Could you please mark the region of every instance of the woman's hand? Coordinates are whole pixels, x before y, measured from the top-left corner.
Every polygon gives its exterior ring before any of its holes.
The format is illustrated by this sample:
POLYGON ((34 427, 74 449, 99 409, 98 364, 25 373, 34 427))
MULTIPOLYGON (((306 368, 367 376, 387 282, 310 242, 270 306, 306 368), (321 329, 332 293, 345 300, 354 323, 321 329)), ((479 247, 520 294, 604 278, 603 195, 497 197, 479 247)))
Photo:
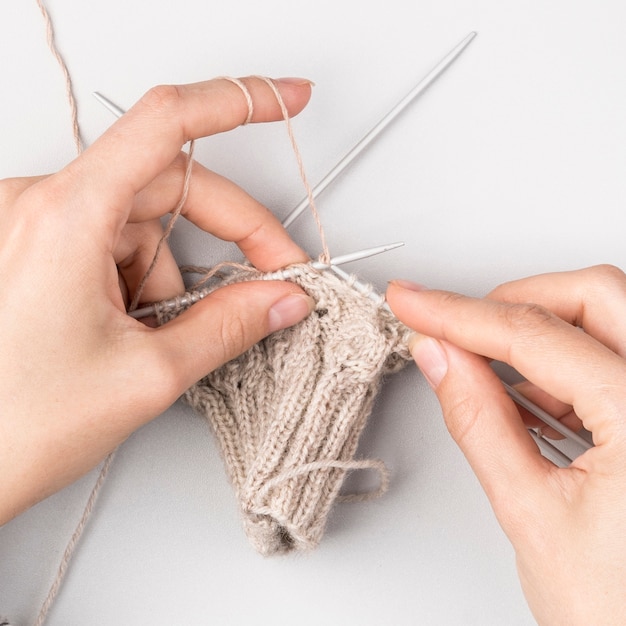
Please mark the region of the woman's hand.
POLYGON ((543 275, 503 285, 482 300, 439 291, 429 291, 399 280, 390 285, 387 296, 392 310, 406 324, 418 332, 412 346, 413 356, 438 396, 449 431, 463 451, 484 488, 499 521, 514 546, 521 583, 533 613, 540 624, 586 625, 626 624, 626 276, 615 267, 601 266, 578 271, 543 275), (543 408, 591 431, 595 446, 577 458, 568 468, 557 468, 542 456, 528 434, 517 406, 511 401, 489 365, 488 358, 509 363, 529 381, 524 390, 543 408))
MULTIPOLYGON (((151 90, 89 148, 63 170, 51 176, 0 181, 0 443, 0 524, 80 476, 98 463, 134 430, 167 408, 195 381, 274 331, 298 322, 311 311, 311 301, 295 284, 259 280, 222 288, 161 328, 153 329, 126 315, 125 296, 132 295, 150 263, 162 233, 159 218, 172 210, 180 198, 186 162, 180 148, 189 140, 233 129, 245 121, 249 110, 241 90, 229 80, 216 80, 184 86, 162 86, 151 90)), ((202 229, 228 241, 234 241, 257 268, 269 272, 290 263, 308 260, 306 255, 289 237, 277 219, 265 208, 232 183, 194 163, 190 192, 182 214, 202 229)), ((165 249, 141 296, 145 302, 170 298, 184 291, 182 279, 171 253, 165 249)), ((254 101, 254 123, 282 119, 280 107, 270 87, 260 79, 243 79, 254 101)), ((291 115, 301 112, 310 97, 311 83, 303 79, 285 79, 275 82, 291 115)))

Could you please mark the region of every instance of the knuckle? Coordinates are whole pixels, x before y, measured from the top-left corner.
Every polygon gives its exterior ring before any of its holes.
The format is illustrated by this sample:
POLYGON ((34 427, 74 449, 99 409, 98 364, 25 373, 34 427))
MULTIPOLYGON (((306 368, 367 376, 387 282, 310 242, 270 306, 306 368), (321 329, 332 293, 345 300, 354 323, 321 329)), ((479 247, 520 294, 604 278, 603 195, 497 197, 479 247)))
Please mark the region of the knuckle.
POLYGON ((20 178, 6 178, 0 180, 0 206, 5 206, 14 200, 24 190, 24 179, 20 178))
POLYGON ((28 189, 24 192, 23 197, 29 198, 32 193, 35 200, 34 205, 38 201, 48 208, 63 206, 68 200, 73 186, 70 179, 64 173, 59 172, 37 185, 28 189))
POLYGON ((518 356, 525 354, 531 349, 535 350, 546 337, 558 330, 559 326, 564 323, 545 307, 535 303, 517 303, 505 305, 504 312, 505 323, 508 327, 512 338, 507 349, 506 361, 513 365, 518 362, 518 356))
MULTIPOLYGON (((260 217, 259 220, 244 225, 243 231, 236 241, 237 245, 249 253, 258 249, 262 249, 269 239, 271 235, 268 231, 268 226, 267 221, 263 221, 260 217)), ((270 214, 269 210, 262 216, 269 219, 270 214)))
POLYGON ((247 327, 243 320, 238 316, 224 316, 221 321, 220 328, 220 338, 225 360, 229 360, 238 356, 244 352, 248 346, 246 340, 249 334, 247 327))
MULTIPOLYGON (((437 307, 443 311, 448 311, 453 314, 464 316, 465 307, 468 299, 466 296, 455 292, 449 292, 443 291, 438 293, 438 298, 437 307)), ((448 335, 447 322, 442 318, 440 321, 440 329, 445 339, 448 335)))
MULTIPOLYGON (((21 190, 18 197, 14 199, 20 223, 32 234, 37 232, 52 235, 60 229, 66 228, 68 216, 71 212, 71 187, 68 183, 67 177, 58 173, 38 183, 21 190)), ((20 182, 10 183, 8 194, 15 192, 20 182)))
POLYGON ((140 101, 141 105, 145 107, 150 111, 159 115, 170 114, 179 108, 183 98, 180 87, 176 85, 166 84, 162 84, 150 88, 142 97, 140 101))
POLYGON ((465 449, 465 443, 467 439, 471 437, 477 426, 479 419, 485 408, 482 400, 479 395, 464 395, 460 397, 456 397, 453 402, 446 407, 444 413, 447 427, 451 435, 461 449, 465 449))
POLYGON ((591 279, 591 284, 603 291, 613 292, 616 289, 626 289, 626 275, 623 270, 616 266, 611 264, 600 264, 587 269, 591 279))
POLYGON ((509 327, 519 334, 529 334, 534 335, 538 333, 543 333, 546 328, 552 328, 556 320, 555 315, 543 306, 538 304, 537 303, 520 303, 508 304, 504 306, 504 318, 509 327))
POLYGON ((221 356, 220 364, 238 356, 263 337, 266 332, 266 315, 262 306, 250 300, 251 295, 250 284, 236 283, 218 289, 211 294, 212 310, 212 326, 215 330, 215 336, 219 343, 215 348, 215 353, 221 356))
POLYGON ((441 297, 444 305, 456 305, 457 303, 461 303, 465 301, 467 297, 461 294, 454 292, 442 292, 441 297))

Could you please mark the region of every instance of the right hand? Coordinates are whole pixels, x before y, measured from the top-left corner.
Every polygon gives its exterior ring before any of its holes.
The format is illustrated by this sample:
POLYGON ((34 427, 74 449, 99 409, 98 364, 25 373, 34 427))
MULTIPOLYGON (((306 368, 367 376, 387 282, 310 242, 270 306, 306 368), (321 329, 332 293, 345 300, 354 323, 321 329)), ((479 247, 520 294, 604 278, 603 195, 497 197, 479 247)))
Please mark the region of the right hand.
POLYGON ((526 598, 538 622, 545 625, 623 626, 626 621, 626 275, 615 267, 601 266, 573 272, 542 275, 503 285, 483 299, 422 289, 399 280, 389 286, 387 297, 392 310, 404 323, 419 333, 412 346, 413 356, 437 394, 448 429, 464 453, 485 490, 500 523, 515 548, 519 575, 526 598), (531 382, 534 400, 546 410, 578 420, 592 433, 595 446, 574 460, 568 468, 558 468, 541 455, 528 433, 521 414, 490 367, 489 358, 509 363, 531 382))

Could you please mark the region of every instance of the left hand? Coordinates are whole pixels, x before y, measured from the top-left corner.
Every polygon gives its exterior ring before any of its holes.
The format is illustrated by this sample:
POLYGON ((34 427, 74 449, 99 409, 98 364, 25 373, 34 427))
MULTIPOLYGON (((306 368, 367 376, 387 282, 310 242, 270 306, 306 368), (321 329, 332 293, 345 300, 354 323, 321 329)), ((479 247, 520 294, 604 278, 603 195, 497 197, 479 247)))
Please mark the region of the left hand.
MULTIPOLYGON (((159 219, 173 209, 180 197, 186 160, 179 150, 189 140, 233 129, 245 121, 249 109, 238 86, 220 79, 191 85, 155 87, 78 158, 54 175, 0 181, 0 443, 0 524, 90 470, 131 433, 171 405, 191 384, 274 331, 298 322, 311 311, 312 301, 294 284, 276 281, 248 282, 221 288, 163 327, 153 329, 126 315, 125 296, 133 293, 151 261, 162 232, 159 219)), ((309 258, 290 238, 278 220, 264 207, 234 184, 194 163, 190 191, 183 214, 203 230, 236 244, 257 268, 266 272, 309 258)), ((184 284, 171 253, 166 248, 143 294, 144 301, 158 301, 182 293, 184 284)), ((269 85, 256 78, 244 79, 254 102, 254 123, 283 119, 280 107, 269 85)), ((305 79, 275 81, 291 116, 303 109, 311 94, 311 83, 305 79)))

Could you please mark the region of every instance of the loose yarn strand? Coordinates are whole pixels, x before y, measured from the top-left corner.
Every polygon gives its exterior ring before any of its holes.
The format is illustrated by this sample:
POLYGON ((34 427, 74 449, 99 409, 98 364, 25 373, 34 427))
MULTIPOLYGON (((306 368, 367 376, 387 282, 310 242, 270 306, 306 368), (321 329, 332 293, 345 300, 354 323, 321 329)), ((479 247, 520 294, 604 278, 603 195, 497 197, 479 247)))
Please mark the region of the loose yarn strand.
MULTIPOLYGON (((35 626, 42 626, 59 591, 74 552, 92 513, 102 486, 106 478, 116 451, 114 450, 106 458, 93 487, 80 519, 66 547, 55 577, 40 610, 35 622, 35 626)), ((43 17, 46 28, 47 43, 49 48, 61 69, 65 80, 67 99, 69 104, 72 124, 73 137, 77 152, 80 156, 83 150, 83 143, 81 138, 76 99, 73 92, 73 86, 70 74, 67 66, 55 43, 54 30, 51 18, 42 0, 35 0, 43 17)))
POLYGON ((372 492, 341 495, 336 498, 341 502, 364 502, 379 498, 389 489, 389 470, 381 460, 375 459, 351 460, 347 461, 332 459, 310 462, 284 471, 277 476, 266 481, 258 491, 257 497, 261 502, 272 489, 287 483, 290 479, 309 474, 315 471, 338 469, 345 471, 364 470, 369 469, 377 471, 380 477, 380 481, 378 489, 372 492))
POLYGON ((53 55, 61 68, 65 81, 67 98, 69 103, 72 123, 73 135, 77 151, 80 155, 83 149, 83 143, 81 138, 78 117, 77 104, 74 96, 72 82, 70 74, 66 64, 56 45, 54 35, 54 31, 51 18, 42 0, 35 0, 42 14, 46 28, 47 43, 53 55))
POLYGON ((58 594, 60 587, 65 575, 74 552, 93 510, 102 487, 105 481, 114 458, 116 450, 113 450, 106 458, 91 492, 79 522, 74 531, 67 545, 60 563, 54 580, 44 601, 34 624, 34 626, 42 626, 55 599, 58 594))
POLYGON ((315 203, 312 188, 308 181, 303 162, 286 106, 282 97, 274 82, 270 79, 263 76, 259 76, 272 90, 279 104, 285 122, 292 147, 297 163, 301 179, 305 188, 310 209, 319 233, 322 246, 322 251, 319 260, 325 263, 329 262, 331 258, 324 229, 315 203))
POLYGON ((139 285, 136 290, 131 303, 129 307, 129 311, 134 311, 137 307, 147 281, 155 269, 164 245, 169 238, 174 227, 175 222, 181 214, 188 196, 193 166, 193 155, 195 143, 193 139, 190 143, 187 159, 187 163, 184 177, 182 194, 176 206, 173 211, 162 236, 158 243, 152 260, 139 285))

